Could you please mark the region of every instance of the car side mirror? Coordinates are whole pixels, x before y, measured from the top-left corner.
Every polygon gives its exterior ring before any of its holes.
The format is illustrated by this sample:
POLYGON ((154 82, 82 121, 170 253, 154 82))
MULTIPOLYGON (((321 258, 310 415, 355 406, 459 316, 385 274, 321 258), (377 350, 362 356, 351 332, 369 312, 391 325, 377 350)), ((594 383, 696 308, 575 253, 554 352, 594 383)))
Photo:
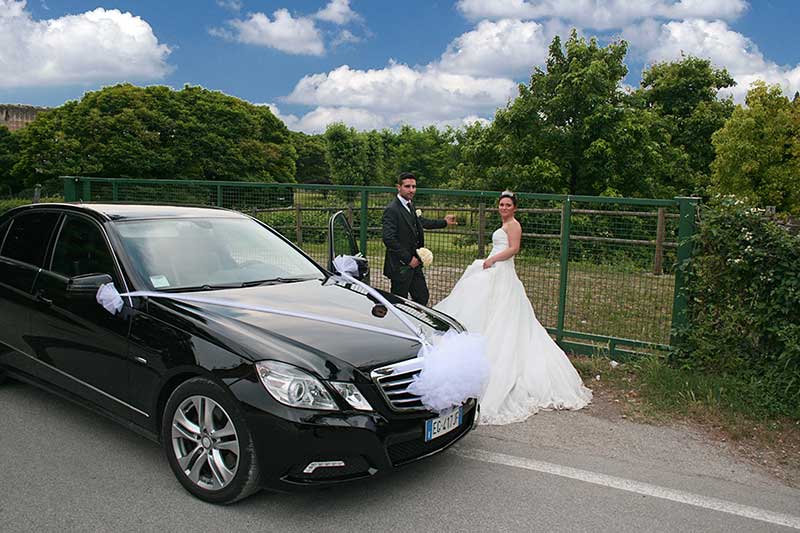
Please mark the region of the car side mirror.
POLYGON ((113 283, 113 278, 108 274, 93 273, 74 277, 69 279, 66 291, 68 296, 81 298, 88 297, 94 298, 101 285, 108 283, 113 283))

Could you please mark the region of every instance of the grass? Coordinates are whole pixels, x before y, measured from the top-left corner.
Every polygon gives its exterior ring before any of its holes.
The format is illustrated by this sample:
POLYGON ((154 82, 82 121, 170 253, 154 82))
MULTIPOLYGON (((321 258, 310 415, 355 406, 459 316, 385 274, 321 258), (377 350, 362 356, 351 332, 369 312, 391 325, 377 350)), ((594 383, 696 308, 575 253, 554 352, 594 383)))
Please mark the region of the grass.
POLYGON ((758 381, 673 368, 661 356, 648 356, 635 361, 619 364, 613 369, 608 358, 600 357, 578 357, 573 361, 580 374, 588 381, 598 397, 606 397, 620 408, 622 415, 629 419, 652 424, 687 423, 702 429, 714 439, 731 444, 734 452, 759 465, 767 468, 792 486, 800 486, 800 415, 789 417, 775 414, 770 398, 759 385, 758 381))

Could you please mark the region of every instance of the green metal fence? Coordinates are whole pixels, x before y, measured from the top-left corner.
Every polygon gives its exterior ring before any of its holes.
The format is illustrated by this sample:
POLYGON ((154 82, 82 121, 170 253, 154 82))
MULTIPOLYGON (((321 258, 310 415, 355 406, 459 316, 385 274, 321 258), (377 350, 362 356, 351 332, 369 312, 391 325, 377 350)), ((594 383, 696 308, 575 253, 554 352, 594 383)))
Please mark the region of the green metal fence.
MULTIPOLYGON (((696 216, 697 200, 693 198, 657 199, 616 198, 519 193, 517 216, 523 228, 522 248, 514 263, 539 319, 565 348, 580 353, 606 353, 617 358, 648 350, 668 350, 672 342, 671 331, 685 318, 684 278, 675 264, 691 255, 690 241, 696 216)), ((163 203, 219 206, 251 214, 279 231, 324 265, 326 261, 327 221, 331 214, 343 209, 360 239, 360 247, 372 265, 372 285, 388 290, 390 282, 381 275, 384 249, 381 239, 381 212, 396 194, 395 188, 170 180, 119 180, 96 178, 64 177, 64 196, 67 201, 163 203)), ((432 305, 448 294, 468 264, 489 254, 492 233, 501 223, 496 207, 499 192, 418 189, 415 203, 427 219, 455 213, 460 224, 447 229, 426 231, 426 245, 434 254, 434 263, 426 269, 432 305)))

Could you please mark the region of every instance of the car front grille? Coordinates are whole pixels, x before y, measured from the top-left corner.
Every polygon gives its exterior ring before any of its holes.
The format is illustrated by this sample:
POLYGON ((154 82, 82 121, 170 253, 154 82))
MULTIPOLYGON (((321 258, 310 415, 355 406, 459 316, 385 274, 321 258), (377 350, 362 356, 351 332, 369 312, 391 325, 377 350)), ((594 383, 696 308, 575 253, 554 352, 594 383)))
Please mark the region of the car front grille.
POLYGON ((392 409, 396 411, 412 411, 425 410, 419 396, 412 394, 407 389, 422 369, 422 358, 415 358, 372 370, 371 376, 392 409))

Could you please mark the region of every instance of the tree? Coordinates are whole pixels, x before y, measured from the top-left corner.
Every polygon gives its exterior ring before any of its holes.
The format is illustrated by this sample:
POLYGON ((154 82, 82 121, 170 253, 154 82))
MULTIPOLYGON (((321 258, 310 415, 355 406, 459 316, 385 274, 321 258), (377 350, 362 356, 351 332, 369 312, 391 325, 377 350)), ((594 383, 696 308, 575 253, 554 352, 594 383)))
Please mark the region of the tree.
POLYGON ((746 107, 737 106, 723 128, 713 135, 713 142, 717 155, 712 165, 714 188, 718 193, 740 195, 763 206, 772 205, 783 211, 800 213, 800 103, 791 101, 783 95, 780 86, 768 86, 763 82, 755 82, 746 97, 746 107))
POLYGON ((39 115, 36 120, 21 131, 19 160, 14 169, 15 175, 32 182, 67 174, 121 178, 157 178, 281 182, 294 181, 296 152, 289 141, 287 127, 265 106, 255 106, 239 99, 197 87, 186 86, 180 92, 161 86, 141 88, 127 83, 84 94, 80 101, 73 101, 39 115))
POLYGON ((292 143, 297 153, 296 170, 296 181, 300 183, 329 181, 331 172, 326 158, 327 150, 326 139, 321 135, 309 135, 299 132, 290 132, 292 143))
POLYGON ((324 136, 327 144, 327 159, 331 172, 331 180, 338 185, 363 185, 368 182, 367 163, 363 139, 355 129, 347 127, 344 123, 334 123, 327 126, 324 136))
POLYGON ((22 188, 22 184, 12 176, 11 170, 16 163, 18 156, 18 147, 17 136, 9 131, 6 126, 0 126, 0 196, 16 192, 22 188))
POLYGON ((621 154, 615 147, 621 121, 625 120, 624 97, 619 84, 628 72, 623 61, 628 47, 623 40, 601 48, 594 39, 586 41, 573 30, 563 49, 559 37, 555 37, 550 46, 545 70, 536 67, 528 85, 519 85, 519 96, 504 109, 498 110, 490 134, 497 156, 490 158, 500 163, 494 168, 486 168, 486 175, 526 176, 523 190, 577 194, 598 194, 605 189, 609 168, 620 168, 611 159, 621 154))
POLYGON ((716 155, 710 137, 722 126, 734 110, 732 98, 718 99, 719 90, 735 86, 735 82, 726 70, 714 68, 709 60, 688 56, 679 61, 656 63, 643 72, 638 96, 643 105, 665 119, 664 124, 669 134, 672 146, 680 148, 688 155, 689 172, 676 175, 673 185, 677 193, 688 194, 703 193, 709 182, 710 166, 716 155))

